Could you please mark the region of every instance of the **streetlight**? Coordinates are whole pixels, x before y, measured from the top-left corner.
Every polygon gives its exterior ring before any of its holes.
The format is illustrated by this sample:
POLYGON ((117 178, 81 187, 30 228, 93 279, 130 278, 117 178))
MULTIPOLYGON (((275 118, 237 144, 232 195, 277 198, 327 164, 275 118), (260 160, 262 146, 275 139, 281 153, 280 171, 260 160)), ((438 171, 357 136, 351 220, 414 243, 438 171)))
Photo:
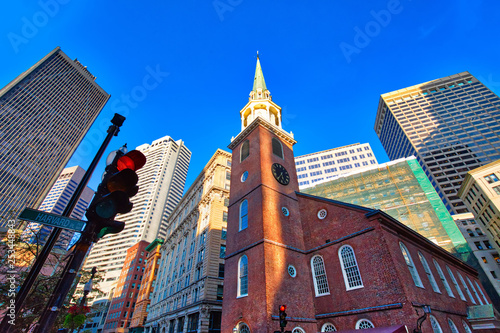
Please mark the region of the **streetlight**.
POLYGON ((84 285, 83 296, 81 300, 80 305, 81 307, 85 306, 87 296, 90 292, 92 290, 92 286, 93 282, 92 281, 94 276, 97 271, 96 267, 93 267, 91 271, 91 276, 88 282, 84 285))
POLYGON ((416 333, 422 333, 421 326, 427 317, 427 315, 431 313, 431 306, 429 305, 421 305, 422 309, 423 309, 424 313, 421 317, 418 318, 417 323, 417 328, 415 328, 413 332, 416 333))

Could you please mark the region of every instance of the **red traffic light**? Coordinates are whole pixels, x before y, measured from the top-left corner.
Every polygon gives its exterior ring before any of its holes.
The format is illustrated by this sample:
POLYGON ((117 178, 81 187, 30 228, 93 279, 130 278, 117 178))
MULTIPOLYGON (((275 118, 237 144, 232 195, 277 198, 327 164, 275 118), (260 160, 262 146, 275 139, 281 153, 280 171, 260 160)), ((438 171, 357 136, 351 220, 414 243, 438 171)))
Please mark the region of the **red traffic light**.
POLYGON ((106 186, 109 192, 121 191, 126 193, 130 197, 134 196, 138 192, 138 188, 136 185, 138 181, 138 176, 133 170, 129 169, 124 170, 119 172, 111 176, 107 181, 106 186))
POLYGON ((286 305, 282 305, 279 307, 279 311, 285 311, 286 309, 286 305))
POLYGON ((117 169, 120 171, 127 169, 132 169, 130 170, 136 171, 144 166, 146 162, 146 157, 140 151, 136 150, 132 150, 123 156, 118 159, 117 164, 117 169))

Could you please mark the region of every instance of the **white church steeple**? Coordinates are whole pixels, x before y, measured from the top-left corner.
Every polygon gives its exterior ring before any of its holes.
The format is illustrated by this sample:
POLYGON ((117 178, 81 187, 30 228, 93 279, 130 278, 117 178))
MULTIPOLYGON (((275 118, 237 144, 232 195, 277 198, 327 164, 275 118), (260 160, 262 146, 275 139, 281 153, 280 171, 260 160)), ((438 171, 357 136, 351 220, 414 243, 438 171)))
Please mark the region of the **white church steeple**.
POLYGON ((249 101, 245 107, 240 112, 241 119, 242 123, 241 130, 244 130, 252 121, 258 117, 260 117, 267 121, 271 124, 281 129, 282 128, 281 123, 282 122, 281 115, 281 108, 272 101, 272 98, 270 93, 266 86, 262 70, 258 53, 257 54, 257 61, 253 86, 253 88, 250 94, 249 101))

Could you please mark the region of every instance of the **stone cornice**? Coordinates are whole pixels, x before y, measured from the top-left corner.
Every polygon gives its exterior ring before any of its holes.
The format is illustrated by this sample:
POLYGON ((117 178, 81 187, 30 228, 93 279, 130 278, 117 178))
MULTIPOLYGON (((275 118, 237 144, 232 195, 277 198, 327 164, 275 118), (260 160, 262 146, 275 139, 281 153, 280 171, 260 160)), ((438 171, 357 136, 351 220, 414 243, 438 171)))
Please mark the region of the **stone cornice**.
POLYGON ((294 145, 296 142, 292 136, 288 133, 281 129, 273 125, 259 116, 253 120, 251 124, 246 127, 243 131, 239 133, 237 137, 233 139, 228 148, 232 150, 241 142, 256 128, 260 125, 268 130, 275 135, 282 139, 282 140, 294 145))

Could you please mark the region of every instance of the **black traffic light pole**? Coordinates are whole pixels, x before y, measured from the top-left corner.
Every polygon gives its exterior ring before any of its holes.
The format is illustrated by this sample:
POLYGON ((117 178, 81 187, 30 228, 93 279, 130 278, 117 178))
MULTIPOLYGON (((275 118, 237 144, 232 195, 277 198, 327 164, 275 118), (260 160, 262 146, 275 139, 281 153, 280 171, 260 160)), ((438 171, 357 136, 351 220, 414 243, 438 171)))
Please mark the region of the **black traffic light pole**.
MULTIPOLYGON (((42 314, 35 332, 49 332, 53 325, 58 315, 60 310, 77 274, 89 248, 94 240, 94 233, 95 224, 88 222, 85 228, 76 244, 73 253, 63 271, 63 274, 52 294, 52 296, 42 314)), ((89 168, 93 171, 103 154, 112 137, 117 135, 121 126, 126 118, 116 113, 111 121, 113 124, 108 129, 108 134, 96 155, 89 168)))
MULTIPOLYGON (((23 304, 40 272, 45 262, 52 250, 63 228, 54 227, 48 239, 24 281, 15 299, 15 317, 17 318, 18 315, 23 306, 23 304)), ((95 168, 97 165, 112 137, 118 133, 120 127, 125 119, 126 118, 116 113, 111 121, 113 125, 109 127, 107 136, 94 159, 90 165, 78 186, 73 194, 61 216, 68 217, 70 216, 79 199, 81 194, 91 177, 95 168)), ((8 332, 13 327, 9 323, 10 318, 5 315, 0 325, 0 332, 8 332)))

